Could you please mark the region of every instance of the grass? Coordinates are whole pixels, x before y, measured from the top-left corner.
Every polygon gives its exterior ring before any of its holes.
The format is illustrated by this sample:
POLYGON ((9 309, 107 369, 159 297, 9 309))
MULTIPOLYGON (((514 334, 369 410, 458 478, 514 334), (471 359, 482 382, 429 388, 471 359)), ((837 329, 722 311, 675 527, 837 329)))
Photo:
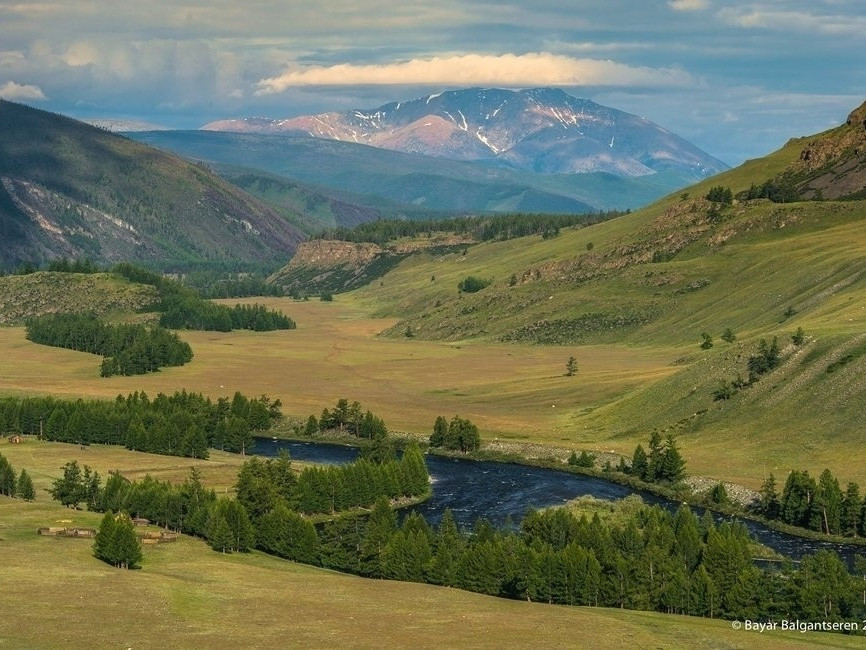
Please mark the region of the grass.
POLYGON ((568 350, 503 344, 463 344, 381 338, 374 335, 391 321, 366 317, 352 305, 314 301, 295 303, 288 299, 255 299, 271 308, 281 309, 298 321, 298 330, 268 333, 238 332, 182 332, 181 337, 192 345, 195 356, 190 364, 145 376, 100 378, 96 356, 36 345, 25 340, 23 328, 0 328, 0 352, 7 363, 0 380, 0 392, 110 397, 142 389, 151 395, 185 388, 212 396, 231 396, 237 389, 249 395, 265 394, 282 399, 285 413, 305 418, 331 406, 341 397, 357 400, 383 418, 392 430, 429 432, 437 415, 471 417, 487 435, 527 440, 555 440, 561 412, 599 405, 639 386, 648 376, 664 377, 676 369, 668 364, 677 356, 675 350, 592 345, 581 350, 579 376, 564 377, 568 350))
POLYGON ((68 462, 74 460, 81 466, 87 465, 100 474, 104 481, 110 471, 117 471, 130 480, 139 480, 148 474, 158 480, 179 483, 185 481, 193 467, 197 468, 205 485, 222 493, 230 491, 236 480, 237 473, 246 458, 238 454, 211 450, 209 460, 195 459, 128 451, 124 447, 97 445, 84 447, 74 444, 40 441, 27 436, 22 444, 11 444, 6 438, 0 439, 0 454, 7 458, 17 472, 24 467, 30 474, 39 495, 46 495, 54 480, 62 474, 62 467, 68 462))
MULTIPOLYGON (((101 515, 59 507, 42 490, 33 504, 0 496, 0 551, 3 557, 3 615, 0 619, 0 645, 18 648, 151 647, 167 643, 180 648, 247 647, 528 647, 572 647, 576 644, 601 647, 709 647, 718 648, 855 647, 860 639, 826 634, 766 633, 759 636, 732 629, 729 622, 644 612, 555 606, 499 599, 436 586, 364 579, 284 561, 259 553, 223 555, 210 550, 202 541, 182 536, 177 543, 145 547, 142 570, 129 572, 115 569, 93 558, 90 540, 39 537, 36 528, 62 521, 68 525, 97 526, 101 515)), ((25 467, 43 487, 50 478, 46 471, 80 452, 76 446, 29 441, 20 446, 3 444, 2 451, 18 469, 25 467)), ((121 466, 132 472, 159 471, 159 458, 169 468, 189 461, 95 446, 79 456, 95 468, 121 466)))

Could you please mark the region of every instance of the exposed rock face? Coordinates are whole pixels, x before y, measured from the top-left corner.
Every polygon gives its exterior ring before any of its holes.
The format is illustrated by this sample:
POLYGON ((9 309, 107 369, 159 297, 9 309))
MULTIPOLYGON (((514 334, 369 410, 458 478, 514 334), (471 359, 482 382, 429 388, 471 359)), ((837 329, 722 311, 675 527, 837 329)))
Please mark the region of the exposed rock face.
POLYGON ((347 264, 360 265, 366 264, 385 251, 375 243, 357 243, 328 240, 312 240, 299 245, 298 249, 287 268, 295 268, 301 266, 312 268, 328 268, 347 264))
POLYGON ((810 138, 801 153, 797 162, 791 170, 800 195, 806 199, 822 198, 827 199, 861 198, 866 190, 866 102, 850 113, 844 125, 825 133, 810 138))
POLYGON ((851 112, 846 122, 848 126, 858 127, 862 130, 866 131, 866 101, 860 107, 851 112))

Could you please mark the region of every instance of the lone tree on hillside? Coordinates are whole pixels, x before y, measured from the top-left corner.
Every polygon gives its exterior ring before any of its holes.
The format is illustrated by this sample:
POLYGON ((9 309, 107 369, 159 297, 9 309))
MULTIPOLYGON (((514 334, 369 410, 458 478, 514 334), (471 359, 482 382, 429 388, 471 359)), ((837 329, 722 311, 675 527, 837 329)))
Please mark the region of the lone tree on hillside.
POLYGON ((22 469, 17 482, 17 488, 16 492, 18 497, 27 501, 33 501, 36 497, 36 492, 32 480, 26 470, 27 469, 22 469))
POLYGON ((116 515, 109 510, 103 518, 94 543, 94 555, 99 559, 116 567, 127 569, 134 569, 139 567, 142 559, 141 545, 135 533, 133 524, 128 514, 121 512, 116 515))
POLYGON ((573 376, 577 373, 578 369, 578 365, 575 356, 570 356, 566 364, 566 376, 573 376))

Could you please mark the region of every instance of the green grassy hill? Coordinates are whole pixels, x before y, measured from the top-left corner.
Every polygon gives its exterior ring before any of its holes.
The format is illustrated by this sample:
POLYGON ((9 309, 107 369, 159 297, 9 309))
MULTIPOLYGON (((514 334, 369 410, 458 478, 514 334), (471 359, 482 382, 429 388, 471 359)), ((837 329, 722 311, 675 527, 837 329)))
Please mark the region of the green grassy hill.
POLYGON ((127 315, 151 304, 157 299, 157 291, 153 286, 133 283, 118 275, 107 273, 84 274, 80 273, 38 272, 32 274, 0 276, 0 325, 22 324, 26 319, 50 313, 72 313, 85 308, 101 316, 116 314, 127 315))
POLYGON ((0 101, 0 256, 0 268, 11 268, 27 260, 36 264, 58 257, 88 257, 102 264, 124 260, 146 261, 165 269, 183 266, 273 265, 291 254, 304 235, 271 207, 236 188, 201 166, 74 120, 5 101, 0 101))
MULTIPOLYGON (((626 451, 653 429, 677 432, 701 471, 756 482, 739 471, 744 458, 766 457, 765 470, 785 474, 792 467, 832 467, 843 476, 854 474, 866 418, 862 408, 866 388, 866 200, 773 202, 766 199, 734 200, 730 206, 705 199, 711 187, 729 187, 735 195, 798 168, 804 148, 829 147, 864 127, 850 123, 820 136, 791 141, 783 149, 701 183, 638 212, 586 228, 566 231, 555 239, 529 238, 476 245, 465 255, 413 256, 379 281, 359 291, 354 298, 376 314, 401 319, 385 333, 399 338, 410 327, 416 337, 453 341, 480 340, 562 345, 580 359, 580 346, 598 344, 673 350, 669 363, 678 370, 662 380, 653 376, 611 401, 561 415, 561 428, 572 442, 598 448, 610 446, 626 451), (781 366, 725 401, 713 399, 721 383, 748 376, 747 363, 762 338, 770 341, 777 336, 781 347, 781 366), (458 293, 458 282, 470 275, 493 281, 478 293, 458 293), (806 333, 801 347, 789 341, 799 327, 806 333), (709 350, 698 347, 705 332, 715 341, 709 350), (728 327, 737 335, 730 344, 719 338, 728 327)), ((839 162, 830 157, 813 173, 822 175, 839 162)), ((801 172, 800 181, 806 188, 814 176, 801 172)), ((850 148, 838 147, 839 154, 850 156, 850 148)))

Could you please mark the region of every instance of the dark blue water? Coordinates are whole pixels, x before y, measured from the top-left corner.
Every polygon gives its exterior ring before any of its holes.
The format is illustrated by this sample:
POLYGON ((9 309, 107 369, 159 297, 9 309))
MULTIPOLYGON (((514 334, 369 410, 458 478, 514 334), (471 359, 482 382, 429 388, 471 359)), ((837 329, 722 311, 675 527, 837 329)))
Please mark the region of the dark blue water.
MULTIPOLYGON (((518 522, 530 507, 536 509, 559 504, 584 495, 607 500, 620 499, 636 493, 646 502, 674 510, 681 504, 651 494, 636 491, 628 487, 600 479, 549 469, 514 464, 426 456, 426 462, 433 484, 433 497, 414 508, 431 524, 437 523, 446 507, 451 509, 458 524, 465 528, 483 516, 499 527, 509 519, 518 522)), ((741 520, 755 538, 763 544, 794 560, 823 549, 834 550, 852 566, 854 554, 866 555, 866 547, 831 543, 805 539, 775 531, 756 522, 741 520)), ((359 455, 356 448, 338 445, 258 439, 251 453, 267 456, 276 456, 280 450, 287 450, 293 459, 321 464, 336 464, 352 462, 359 455)), ((703 509, 691 507, 698 516, 703 516, 703 509)), ((725 520, 724 516, 713 514, 717 522, 725 520)))

